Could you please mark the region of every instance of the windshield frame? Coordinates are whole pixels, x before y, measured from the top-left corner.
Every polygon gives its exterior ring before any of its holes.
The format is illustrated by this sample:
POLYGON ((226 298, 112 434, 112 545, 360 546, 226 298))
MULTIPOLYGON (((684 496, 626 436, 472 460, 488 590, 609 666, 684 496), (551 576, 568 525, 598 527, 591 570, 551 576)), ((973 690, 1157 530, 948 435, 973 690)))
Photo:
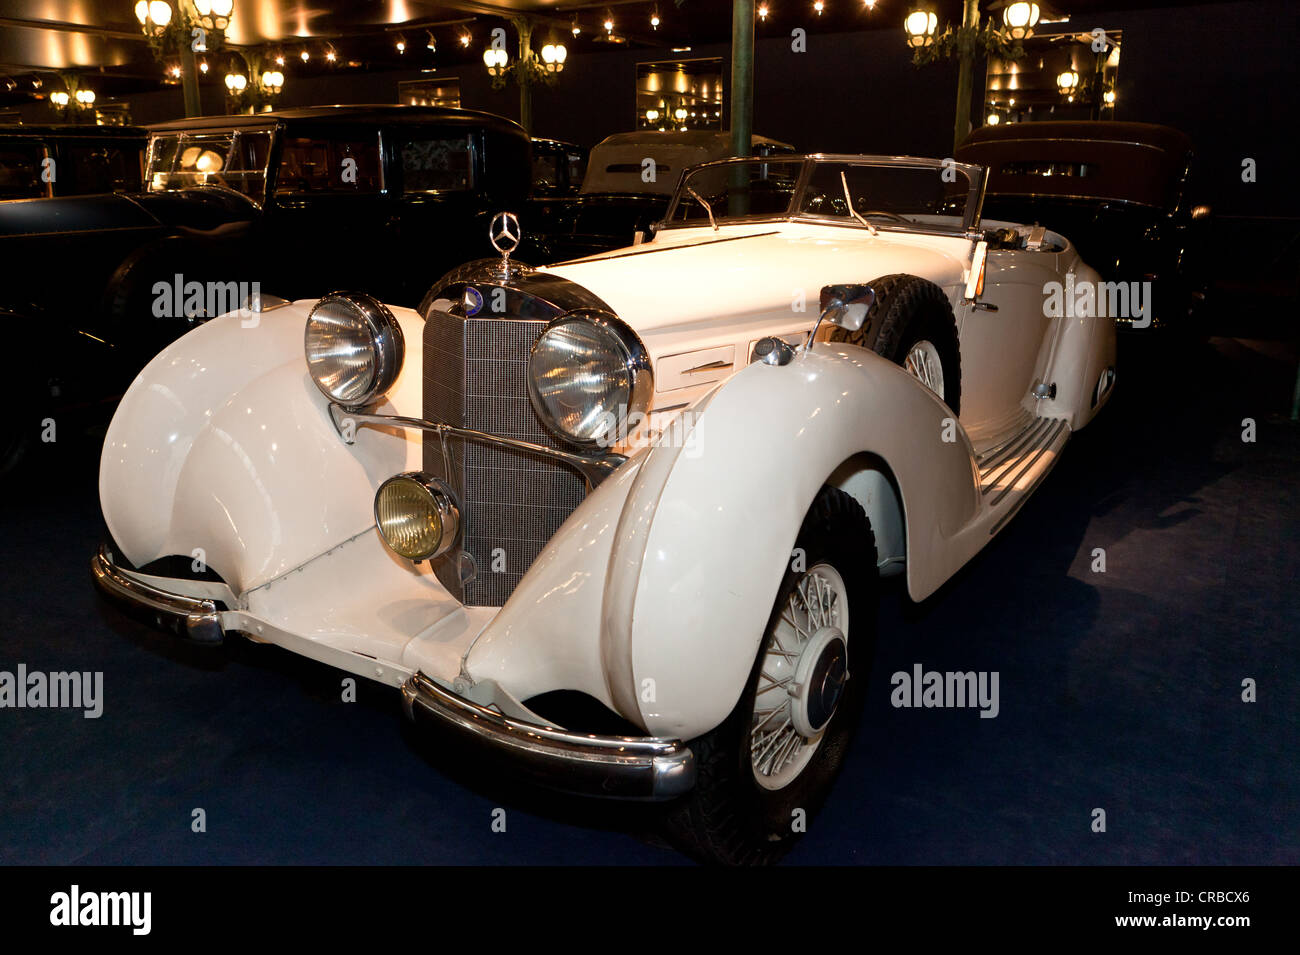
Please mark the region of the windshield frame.
MULTIPOLYGON (((262 170, 262 183, 259 193, 255 196, 230 187, 231 191, 238 192, 260 209, 265 206, 269 193, 271 178, 278 160, 280 131, 277 123, 251 125, 159 131, 151 133, 144 150, 142 183, 145 192, 158 194, 208 187, 204 182, 155 188, 153 184, 154 173, 150 172, 154 157, 155 142, 175 137, 177 141, 177 158, 187 144, 195 146, 197 140, 223 139, 230 143, 223 163, 229 163, 229 157, 239 152, 242 136, 268 134, 270 139, 268 144, 266 162, 262 170)), ((177 174, 173 169, 160 174, 168 176, 177 174)))
POLYGON ((904 156, 830 154, 813 154, 767 157, 754 156, 736 157, 697 164, 682 171, 666 214, 655 230, 709 227, 706 221, 672 221, 680 202, 689 195, 686 186, 689 177, 702 168, 741 163, 765 163, 798 162, 802 164, 788 205, 784 213, 765 213, 732 217, 713 213, 719 224, 741 224, 753 222, 805 222, 821 225, 832 225, 867 230, 871 229, 851 216, 819 215, 800 211, 801 199, 818 164, 839 164, 865 166, 896 166, 932 169, 940 173, 949 167, 965 174, 970 185, 961 227, 953 228, 924 223, 904 224, 886 220, 871 223, 877 230, 953 236, 968 236, 978 232, 988 172, 984 166, 954 161, 904 156))

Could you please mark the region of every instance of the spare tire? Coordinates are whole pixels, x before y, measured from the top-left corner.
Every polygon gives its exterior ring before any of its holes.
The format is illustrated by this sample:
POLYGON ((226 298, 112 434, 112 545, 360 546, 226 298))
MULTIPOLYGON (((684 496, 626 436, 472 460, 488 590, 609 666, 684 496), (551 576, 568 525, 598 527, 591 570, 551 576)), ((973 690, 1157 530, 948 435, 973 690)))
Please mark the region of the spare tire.
POLYGON ((845 342, 869 349, 901 366, 928 387, 956 413, 960 413, 961 374, 959 337, 952 309, 944 292, 934 283, 913 275, 897 274, 883 277, 868 283, 875 294, 875 300, 861 328, 852 332, 839 328, 834 328, 829 340, 845 342))

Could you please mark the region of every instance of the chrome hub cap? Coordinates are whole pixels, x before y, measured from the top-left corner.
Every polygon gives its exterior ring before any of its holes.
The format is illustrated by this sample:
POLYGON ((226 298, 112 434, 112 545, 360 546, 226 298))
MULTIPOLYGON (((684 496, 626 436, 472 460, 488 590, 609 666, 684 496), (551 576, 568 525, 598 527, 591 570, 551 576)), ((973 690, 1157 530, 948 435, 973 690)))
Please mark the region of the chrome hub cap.
POLYGON ((834 712, 847 678, 847 650, 843 636, 836 627, 824 627, 817 632, 801 654, 796 669, 796 681, 792 690, 792 721, 795 728, 805 738, 815 737, 822 732, 834 712))
POLYGON ((835 711, 848 680, 847 647, 849 628, 847 593, 841 576, 830 564, 820 563, 810 568, 799 579, 768 636, 768 648, 760 666, 756 684, 750 736, 751 762, 756 782, 765 789, 778 790, 790 784, 810 762, 835 711))
POLYGON ((924 384, 940 398, 944 399, 944 376, 942 362, 936 347, 927 340, 922 340, 914 344, 905 358, 903 368, 924 384))

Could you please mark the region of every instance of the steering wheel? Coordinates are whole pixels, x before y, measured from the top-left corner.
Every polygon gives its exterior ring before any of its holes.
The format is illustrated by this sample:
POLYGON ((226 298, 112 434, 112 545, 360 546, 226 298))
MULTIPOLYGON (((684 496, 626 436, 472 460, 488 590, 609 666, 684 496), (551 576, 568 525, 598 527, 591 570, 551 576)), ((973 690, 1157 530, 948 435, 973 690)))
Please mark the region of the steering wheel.
POLYGON ((222 183, 209 181, 187 185, 184 191, 193 191, 201 193, 207 191, 234 197, 255 208, 260 208, 259 202, 243 193, 222 183))
POLYGON ((865 217, 882 217, 905 224, 910 224, 911 221, 900 215, 891 212, 876 210, 870 210, 861 214, 865 217))

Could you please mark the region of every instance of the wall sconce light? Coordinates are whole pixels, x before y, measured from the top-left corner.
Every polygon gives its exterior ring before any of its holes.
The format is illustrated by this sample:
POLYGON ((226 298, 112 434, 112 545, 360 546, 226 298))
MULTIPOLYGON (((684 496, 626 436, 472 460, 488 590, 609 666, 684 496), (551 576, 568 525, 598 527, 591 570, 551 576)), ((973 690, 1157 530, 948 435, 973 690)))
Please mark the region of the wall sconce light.
POLYGON ((284 73, 278 71, 266 71, 261 74, 261 85, 265 91, 273 95, 281 92, 284 82, 284 73))
POLYGON ((1063 95, 1070 96, 1077 92, 1080 80, 1079 75, 1075 70, 1067 70, 1060 73, 1057 78, 1057 84, 1059 92, 1063 95))
POLYGON ((243 93, 247 86, 248 81, 246 76, 241 73, 232 72, 227 74, 224 79, 225 84, 230 95, 236 97, 243 93))
POLYGON ((51 103, 58 107, 63 108, 67 106, 70 99, 69 94, 65 91, 52 91, 49 95, 49 99, 51 103))

